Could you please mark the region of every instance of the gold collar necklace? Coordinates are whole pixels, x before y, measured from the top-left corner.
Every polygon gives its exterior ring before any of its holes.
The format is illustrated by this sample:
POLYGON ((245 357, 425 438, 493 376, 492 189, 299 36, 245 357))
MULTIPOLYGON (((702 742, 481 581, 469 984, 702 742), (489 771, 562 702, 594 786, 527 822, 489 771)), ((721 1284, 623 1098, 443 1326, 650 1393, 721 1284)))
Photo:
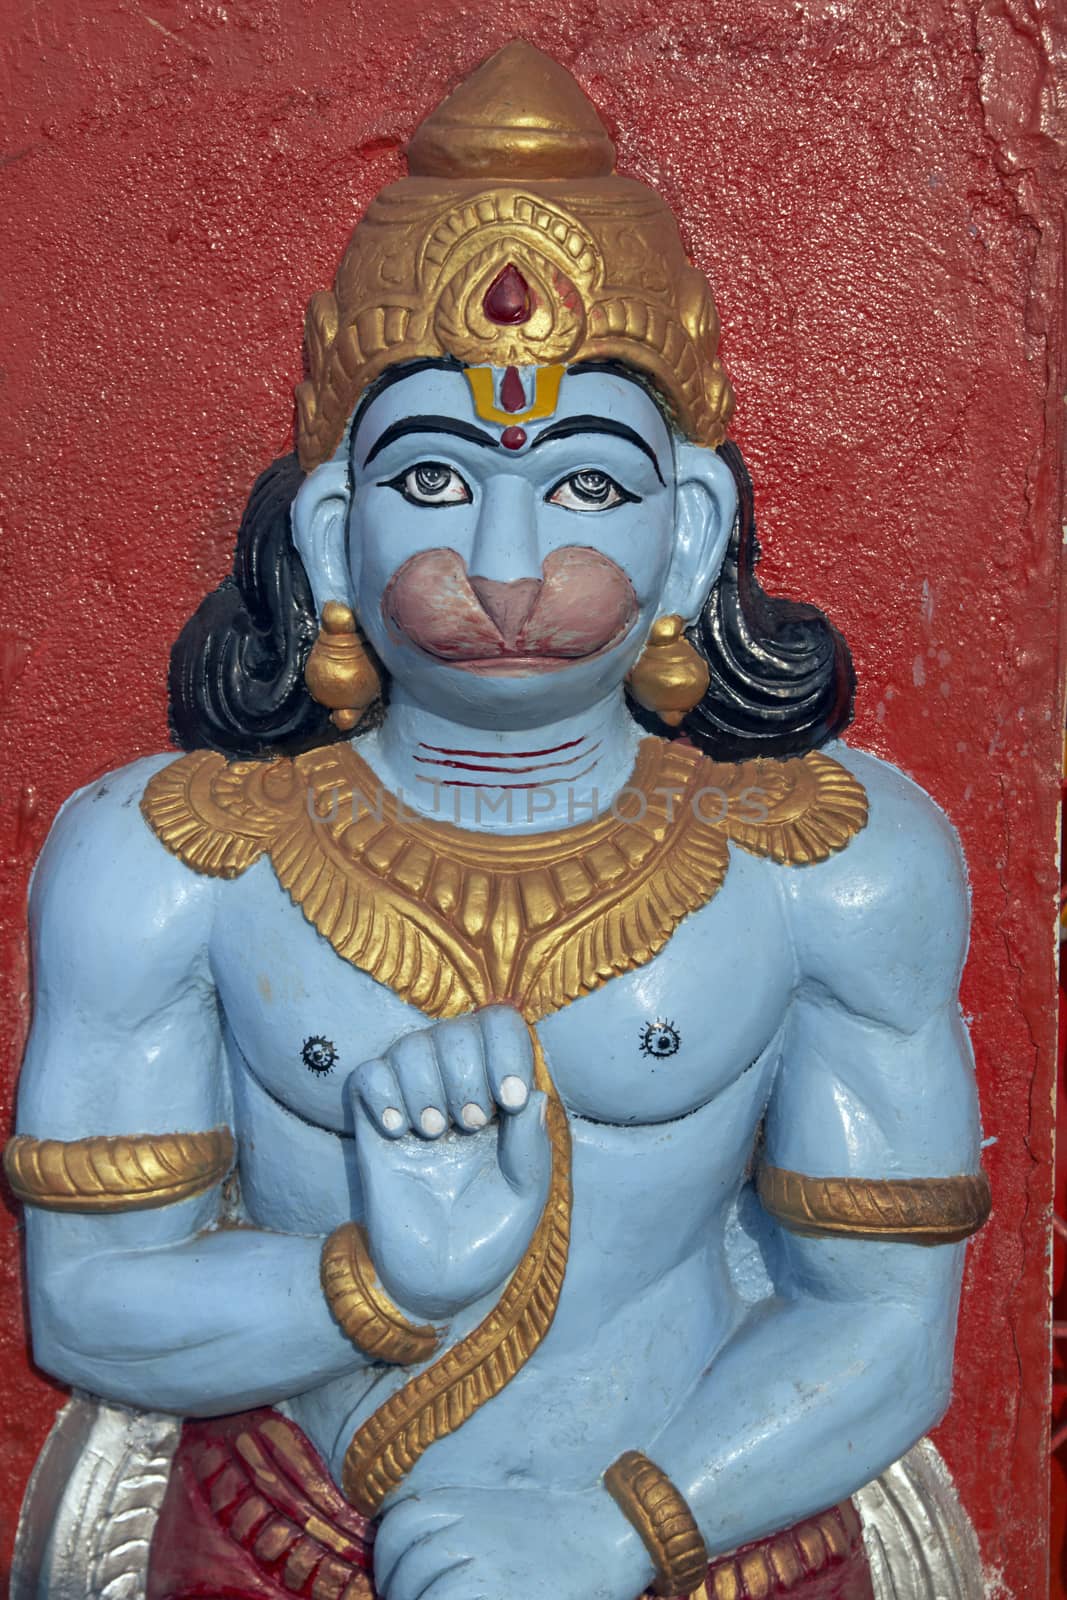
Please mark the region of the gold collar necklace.
POLYGON ((842 849, 867 821, 866 797, 860 783, 839 763, 817 751, 795 759, 716 763, 677 743, 649 737, 641 743, 632 777, 611 811, 586 823, 538 834, 498 835, 410 816, 348 742, 326 745, 290 759, 227 762, 220 754, 197 750, 154 774, 143 795, 142 812, 161 842, 195 872, 236 878, 265 853, 292 901, 341 957, 374 977, 429 1016, 440 1019, 500 1000, 514 1003, 531 1023, 657 955, 683 917, 711 900, 726 879, 730 843, 791 867, 819 862, 842 849))

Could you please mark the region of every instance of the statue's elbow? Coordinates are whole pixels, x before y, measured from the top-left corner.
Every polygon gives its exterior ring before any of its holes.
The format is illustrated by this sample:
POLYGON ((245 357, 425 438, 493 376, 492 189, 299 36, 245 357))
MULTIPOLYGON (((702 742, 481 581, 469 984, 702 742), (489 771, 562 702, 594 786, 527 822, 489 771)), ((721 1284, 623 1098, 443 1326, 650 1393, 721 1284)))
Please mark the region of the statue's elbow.
POLYGON ((38 1367, 54 1379, 69 1386, 94 1392, 98 1390, 96 1364, 82 1344, 77 1328, 73 1326, 64 1306, 47 1286, 36 1284, 30 1290, 30 1328, 33 1359, 38 1367))
POLYGON ((917 1437, 924 1435, 942 1421, 951 1404, 953 1385, 953 1346, 951 1340, 941 1342, 941 1347, 934 1352, 924 1394, 918 1408, 921 1414, 917 1437))
POLYGON ((943 1308, 909 1308, 900 1312, 890 1335, 895 1345, 895 1356, 889 1376, 891 1393, 886 1396, 899 1422, 901 1433, 900 1454, 942 1421, 951 1401, 954 1346, 954 1317, 947 1319, 943 1308))
POLYGON ((55 1380, 115 1402, 136 1405, 152 1405, 155 1397, 141 1394, 139 1384, 131 1385, 128 1379, 135 1374, 143 1375, 140 1364, 127 1362, 128 1346, 111 1318, 101 1321, 77 1269, 53 1266, 32 1276, 29 1297, 31 1340, 34 1362, 55 1380))

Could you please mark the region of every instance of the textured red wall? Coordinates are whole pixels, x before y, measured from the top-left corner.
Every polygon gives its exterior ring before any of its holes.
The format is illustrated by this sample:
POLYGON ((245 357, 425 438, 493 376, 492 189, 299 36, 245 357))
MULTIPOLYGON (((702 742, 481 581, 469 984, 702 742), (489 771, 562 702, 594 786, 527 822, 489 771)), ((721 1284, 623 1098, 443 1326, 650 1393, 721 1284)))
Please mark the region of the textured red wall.
MULTIPOLYGON (((288 445, 303 301, 328 280, 351 227, 374 190, 400 172, 403 140, 446 89, 501 42, 522 33, 574 69, 617 133, 621 167, 663 190, 716 289, 738 401, 736 433, 756 476, 768 581, 827 606, 852 641, 861 681, 855 739, 902 765, 932 792, 961 829, 972 870, 976 926, 964 993, 978 1054, 997 1213, 971 1253, 954 1408, 939 1437, 979 1526, 987 1564, 1009 1593, 1044 1592, 1047 1267, 1059 684, 1062 215, 1048 107, 1057 46, 1049 13, 1027 0, 524 0, 226 0, 3 0, 5 274, 9 311, 3 394, 3 639, 0 653, 3 1051, 5 1122, 27 1010, 22 922, 27 873, 58 804, 75 785, 165 743, 164 674, 169 641, 202 592, 223 576, 244 497, 256 472, 288 445)), ((60 1397, 27 1363, 21 1323, 17 1227, 8 1222, 0 1290, 0 1567, 6 1562, 21 1490, 60 1397)))

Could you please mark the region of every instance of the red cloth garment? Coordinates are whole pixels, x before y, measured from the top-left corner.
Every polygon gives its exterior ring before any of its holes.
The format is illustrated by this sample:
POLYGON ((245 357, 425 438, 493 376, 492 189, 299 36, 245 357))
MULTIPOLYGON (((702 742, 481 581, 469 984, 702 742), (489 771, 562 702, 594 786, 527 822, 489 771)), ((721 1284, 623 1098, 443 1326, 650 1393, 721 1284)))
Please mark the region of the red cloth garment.
POLYGON ((332 1481, 326 1465, 299 1428, 275 1411, 264 1409, 220 1419, 185 1422, 152 1546, 147 1600, 290 1600, 296 1595, 312 1600, 371 1600, 371 1524, 348 1505, 332 1481))
MULTIPOLYGON (((850 1499, 789 1529, 743 1546, 726 1556, 717 1557, 709 1566, 704 1586, 707 1600, 775 1600, 788 1595, 790 1600, 875 1600, 859 1514, 850 1499)), ((699 1600, 705 1600, 699 1589, 699 1600)))
MULTIPOLYGON (((300 1429, 275 1411, 262 1409, 226 1418, 185 1423, 153 1542, 147 1600, 366 1600, 373 1600, 372 1565, 373 1525, 345 1502, 322 1460, 300 1429)), ((874 1600, 859 1516, 850 1501, 783 1532, 750 1544, 710 1563, 698 1600, 858 1600, 874 1600)))

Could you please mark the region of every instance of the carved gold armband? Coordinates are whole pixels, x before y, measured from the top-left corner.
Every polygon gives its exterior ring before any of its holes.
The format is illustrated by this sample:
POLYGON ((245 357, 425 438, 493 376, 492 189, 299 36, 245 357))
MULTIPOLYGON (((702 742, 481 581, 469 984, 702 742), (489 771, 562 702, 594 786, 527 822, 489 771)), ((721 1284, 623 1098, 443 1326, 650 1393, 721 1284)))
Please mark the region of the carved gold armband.
POLYGON ((2 1159, 8 1182, 19 1201, 45 1209, 93 1214, 126 1212, 162 1207, 201 1193, 223 1181, 234 1161, 234 1142, 230 1130, 224 1126, 200 1133, 149 1134, 136 1136, 93 1136, 75 1140, 39 1139, 22 1135, 9 1140, 2 1159))
POLYGON ((604 1484, 620 1509, 637 1532, 653 1560, 656 1571, 654 1590, 660 1596, 691 1595, 704 1580, 708 1563, 707 1551, 696 1522, 684 1498, 659 1467, 638 1451, 626 1451, 604 1473, 604 1484))
POLYGON ((371 1259, 364 1229, 353 1221, 339 1226, 324 1243, 321 1260, 321 1280, 324 1293, 336 1320, 353 1345, 375 1359, 399 1365, 408 1365, 429 1359, 438 1346, 437 1330, 430 1324, 417 1325, 408 1320, 389 1298, 380 1284, 371 1259))
POLYGON ((956 1244, 978 1231, 987 1219, 991 1208, 990 1186, 985 1173, 939 1178, 874 1180, 856 1177, 811 1177, 785 1169, 764 1165, 758 1175, 758 1193, 764 1209, 788 1230, 810 1236, 842 1236, 926 1245, 956 1244))

